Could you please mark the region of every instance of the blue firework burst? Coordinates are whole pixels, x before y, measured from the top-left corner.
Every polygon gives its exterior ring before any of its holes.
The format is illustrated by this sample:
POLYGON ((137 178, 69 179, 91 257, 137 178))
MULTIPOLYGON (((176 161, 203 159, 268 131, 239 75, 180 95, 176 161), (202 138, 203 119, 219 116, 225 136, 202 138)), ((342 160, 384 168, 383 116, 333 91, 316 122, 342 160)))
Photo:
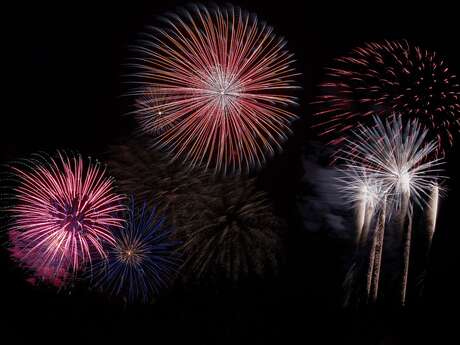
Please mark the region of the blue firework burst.
POLYGON ((147 303, 158 293, 161 288, 165 287, 172 278, 177 270, 180 261, 176 251, 177 242, 171 239, 172 230, 165 226, 165 218, 157 214, 156 209, 151 209, 144 203, 142 207, 136 207, 135 203, 132 198, 128 209, 125 228, 116 234, 116 243, 109 248, 107 260, 101 261, 97 266, 94 280, 97 286, 111 295, 123 298, 127 303, 138 302, 147 303))

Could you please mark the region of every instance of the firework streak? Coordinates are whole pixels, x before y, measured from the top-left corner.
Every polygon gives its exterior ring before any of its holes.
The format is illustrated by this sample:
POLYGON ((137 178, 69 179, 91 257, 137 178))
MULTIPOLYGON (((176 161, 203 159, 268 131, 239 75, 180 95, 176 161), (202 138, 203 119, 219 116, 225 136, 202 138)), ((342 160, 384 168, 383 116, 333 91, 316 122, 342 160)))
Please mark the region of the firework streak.
POLYGON ((428 241, 427 252, 431 251, 430 250, 432 241, 436 226, 436 222, 438 209, 439 195, 439 189, 438 185, 433 185, 430 196, 429 203, 427 211, 427 223, 428 237, 428 241))
POLYGON ((217 183, 191 199, 178 223, 178 236, 183 242, 181 248, 184 255, 184 265, 182 273, 185 279, 193 280, 211 281, 220 278, 237 282, 241 277, 254 274, 259 276, 276 273, 282 248, 281 233, 286 225, 273 212, 265 193, 258 191, 255 185, 255 180, 237 179, 226 179, 222 182, 217 183))
POLYGON ((375 236, 375 242, 372 260, 373 267, 372 270, 372 279, 370 293, 373 302, 377 301, 378 294, 380 275, 381 266, 384 240, 385 229, 386 215, 386 196, 383 202, 383 206, 381 210, 377 226, 377 230, 375 236))

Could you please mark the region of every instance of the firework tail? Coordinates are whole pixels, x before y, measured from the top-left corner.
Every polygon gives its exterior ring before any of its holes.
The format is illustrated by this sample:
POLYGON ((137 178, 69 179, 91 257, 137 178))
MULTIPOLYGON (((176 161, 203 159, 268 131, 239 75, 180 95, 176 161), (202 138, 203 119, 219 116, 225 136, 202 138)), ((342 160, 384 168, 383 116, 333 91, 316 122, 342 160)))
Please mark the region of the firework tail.
POLYGON ((356 248, 360 248, 359 247, 361 240, 362 233, 365 221, 366 213, 366 202, 362 200, 359 200, 356 204, 355 212, 356 222, 356 248))
POLYGON ((370 292, 373 302, 377 301, 378 293, 380 276, 381 262, 382 261, 383 245, 385 229, 386 209, 386 196, 383 201, 382 208, 380 212, 379 217, 377 224, 377 228, 376 232, 375 241, 376 242, 373 263, 373 270, 372 275, 371 290, 370 292))
POLYGON ((435 231, 437 216, 438 209, 439 193, 439 187, 435 184, 432 189, 428 206, 427 213, 427 222, 428 240, 427 255, 431 248, 432 239, 435 231))
POLYGON ((379 213, 378 218, 375 224, 375 227, 372 238, 372 244, 369 257, 366 287, 367 299, 372 296, 372 300, 375 301, 377 293, 375 290, 376 287, 378 291, 378 283, 380 271, 380 265, 382 253, 384 230, 385 225, 386 209, 386 196, 383 201, 382 208, 379 213))
MULTIPOLYGON (((366 279, 366 295, 368 301, 371 291, 371 287, 374 268, 376 249, 378 233, 378 229, 376 228, 372 235, 372 244, 369 257, 368 264, 368 269, 366 279)), ((377 225, 378 227, 378 223, 377 221, 377 225)))
POLYGON ((408 201, 404 200, 404 202, 406 205, 405 216, 400 218, 401 231, 403 234, 404 241, 403 248, 403 270, 401 288, 401 305, 404 306, 406 302, 406 297, 408 277, 409 267, 409 262, 411 245, 412 229, 412 216, 409 210, 408 204, 409 195, 405 193, 402 197, 408 201), (407 227, 405 227, 406 223, 407 218, 407 227))
POLYGON ((403 191, 401 194, 401 200, 398 217, 398 222, 400 239, 404 241, 405 235, 405 230, 407 223, 407 219, 409 208, 410 196, 410 192, 408 191, 403 191))
MULTIPOLYGON (((371 249, 371 251, 368 255, 368 249, 367 251, 369 241, 370 233, 370 228, 372 223, 372 219, 374 214, 374 205, 370 202, 362 202, 365 206, 365 213, 364 218, 359 244, 360 249, 365 256, 369 255, 368 266, 368 272, 366 282, 366 290, 367 294, 366 296, 368 299, 370 286, 369 284, 370 280, 369 278, 372 273, 374 245, 372 244, 371 249)), ((374 239, 372 241, 373 244, 375 242, 374 239)), ((372 234, 374 238, 375 234, 372 234)))
POLYGON ((372 221, 372 217, 374 212, 374 207, 372 203, 363 200, 357 201, 356 214, 356 225, 357 229, 356 246, 356 254, 361 256, 362 255, 366 255, 367 249, 366 251, 369 236, 369 232, 372 221))
POLYGON ((372 217, 374 212, 374 207, 371 202, 365 202, 365 211, 364 220, 361 233, 360 232, 359 247, 361 248, 365 248, 367 244, 368 241, 369 231, 372 221, 372 217))

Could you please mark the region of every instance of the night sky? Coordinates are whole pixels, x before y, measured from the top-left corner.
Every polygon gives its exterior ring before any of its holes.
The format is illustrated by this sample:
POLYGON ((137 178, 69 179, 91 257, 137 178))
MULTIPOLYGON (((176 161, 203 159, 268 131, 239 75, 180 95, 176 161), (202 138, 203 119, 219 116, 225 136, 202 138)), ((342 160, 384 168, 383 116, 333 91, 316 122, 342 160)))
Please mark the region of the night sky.
MULTIPOLYGON (((0 250, 0 330, 3 337, 35 343, 63 343, 77 340, 84 344, 109 343, 220 344, 416 344, 445 344, 449 336, 458 336, 455 331, 460 300, 458 292, 458 274, 460 265, 457 198, 460 194, 458 149, 452 149, 448 154, 446 194, 442 201, 423 297, 415 290, 409 293, 408 305, 404 308, 385 302, 370 307, 342 308, 344 264, 351 247, 347 236, 333 235, 325 229, 313 233, 303 227, 296 200, 302 189, 302 175, 310 173, 302 167, 303 151, 314 142, 319 144, 321 140, 311 128, 311 102, 323 75, 323 69, 331 60, 363 42, 386 39, 405 39, 441 54, 452 69, 460 73, 459 29, 455 9, 437 2, 414 8, 401 8, 401 4, 384 3, 336 7, 331 3, 314 6, 291 1, 239 1, 232 4, 256 13, 288 41, 288 49, 295 54, 301 90, 297 92, 300 105, 294 111, 301 117, 294 125, 294 132, 284 147, 284 152, 274 157, 258 174, 258 185, 268 193, 278 215, 287 222, 285 259, 278 276, 264 279, 248 278, 235 285, 223 283, 217 286, 186 289, 176 288, 166 292, 157 303, 147 306, 128 307, 107 301, 83 289, 56 293, 55 289, 37 288, 24 281, 22 272, 11 262, 3 244, 0 250)), ((179 1, 130 1, 103 5, 78 2, 53 6, 17 4, 3 13, 7 18, 2 32, 3 108, 0 120, 0 163, 6 163, 40 151, 53 152, 57 149, 77 150, 84 155, 101 158, 109 146, 130 135, 136 128, 136 122, 127 114, 132 108, 132 101, 123 95, 128 91, 124 83, 125 65, 132 53, 129 49, 147 25, 154 24, 156 16, 189 2, 179 1)))

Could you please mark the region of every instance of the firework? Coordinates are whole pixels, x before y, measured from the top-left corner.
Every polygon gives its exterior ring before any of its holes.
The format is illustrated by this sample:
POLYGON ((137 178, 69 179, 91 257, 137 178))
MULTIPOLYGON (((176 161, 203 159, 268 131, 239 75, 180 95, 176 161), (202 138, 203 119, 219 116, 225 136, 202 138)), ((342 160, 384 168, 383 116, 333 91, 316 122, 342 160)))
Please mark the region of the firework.
POLYGON ((95 285, 112 295, 122 297, 127 302, 148 302, 154 295, 158 293, 160 288, 165 287, 178 267, 178 258, 175 252, 176 242, 171 239, 171 231, 163 226, 164 218, 158 215, 155 209, 149 209, 145 203, 141 208, 137 208, 132 198, 127 215, 127 221, 124 229, 115 235, 115 242, 107 251, 107 260, 102 260, 95 267, 95 285))
POLYGON ((393 204, 393 209, 404 216, 409 206, 409 198, 421 207, 426 201, 432 187, 439 179, 441 160, 431 156, 436 147, 436 142, 426 140, 427 132, 417 120, 412 120, 403 125, 401 116, 395 115, 384 122, 379 117, 374 117, 375 126, 370 127, 360 126, 354 133, 354 138, 348 141, 347 149, 343 151, 343 156, 348 166, 358 170, 362 170, 381 183, 383 192, 388 195, 388 200, 393 204))
POLYGON ((90 161, 86 163, 80 156, 69 156, 59 152, 56 158, 41 156, 37 156, 23 164, 11 167, 18 185, 14 188, 14 205, 8 210, 13 220, 9 231, 12 257, 19 261, 21 265, 35 273, 38 278, 53 281, 59 280, 71 273, 75 273, 98 257, 105 257, 104 244, 114 243, 113 230, 122 226, 123 221, 117 214, 124 209, 121 203, 123 197, 115 193, 112 186, 112 179, 105 175, 105 171, 101 166, 90 161))
MULTIPOLYGON (((146 89, 143 94, 139 96, 136 100, 136 108, 139 109, 135 113, 142 116, 138 119, 143 120, 142 115, 146 114, 149 118, 149 122, 156 122, 160 121, 162 117, 167 115, 168 107, 168 103, 171 103, 173 100, 173 96, 169 94, 165 94, 160 90, 153 88, 150 89, 146 89)), ((165 129, 170 128, 175 124, 171 123, 157 126, 151 130, 153 134, 158 134, 163 133, 165 129)))
POLYGON ((292 56, 285 48, 286 42, 274 34, 272 28, 259 21, 257 17, 232 6, 207 8, 203 6, 193 6, 190 11, 184 10, 180 15, 172 14, 164 18, 163 28, 153 28, 151 33, 146 34, 136 49, 138 56, 132 66, 136 70, 133 81, 138 87, 132 94, 142 99, 136 112, 142 131, 154 137, 154 145, 170 154, 172 160, 180 160, 191 167, 200 166, 218 173, 239 173, 261 165, 277 150, 289 131, 290 122, 297 117, 286 109, 295 103, 295 98, 288 94, 296 87, 293 80, 296 74, 291 66, 293 62, 292 56))
POLYGON ((384 199, 382 203, 383 207, 381 208, 379 217, 377 225, 377 229, 374 237, 374 241, 371 261, 372 265, 372 279, 370 288, 368 291, 374 303, 377 300, 379 288, 379 284, 381 267, 383 250, 385 229, 386 215, 386 200, 384 199))
POLYGON ((377 223, 377 230, 370 231, 373 224, 374 216, 384 213, 385 205, 385 194, 382 183, 360 166, 347 165, 339 170, 340 176, 338 179, 338 187, 341 195, 349 205, 351 205, 355 210, 357 230, 356 239, 356 254, 360 256, 367 256, 367 269, 366 292, 367 296, 370 297, 376 255, 377 251, 377 241, 379 228, 377 223), (370 240, 372 244, 370 252, 366 251, 370 240))
POLYGON ((371 176, 366 170, 359 166, 348 165, 339 170, 338 187, 344 200, 355 209, 357 231, 356 236, 356 243, 358 247, 366 245, 370 226, 373 216, 378 211, 382 204, 381 199, 384 194, 382 183, 377 179, 371 176))
POLYGON ((186 172, 180 165, 172 163, 162 157, 161 154, 149 149, 145 142, 144 138, 140 137, 112 147, 108 155, 108 168, 111 174, 117 178, 117 185, 123 193, 134 195, 136 200, 144 200, 149 208, 157 208, 158 212, 166 217, 175 226, 175 220, 183 209, 183 204, 195 194, 199 193, 207 185, 206 181, 207 175, 201 172, 186 172))
POLYGON ((191 199, 184 214, 188 216, 181 220, 177 233, 183 242, 182 248, 184 253, 184 272, 189 272, 193 279, 199 279, 206 276, 211 278, 221 276, 236 281, 240 276, 254 273, 259 275, 275 271, 277 266, 281 242, 279 234, 283 226, 281 222, 273 213, 264 193, 257 191, 252 180, 237 180, 218 183, 203 193, 191 199))
POLYGON ((40 257, 46 254, 46 248, 42 247, 37 248, 36 253, 33 255, 28 254, 28 248, 27 243, 21 237, 19 232, 15 231, 9 231, 8 235, 9 243, 9 247, 8 249, 11 256, 19 265, 22 268, 29 274, 26 280, 33 285, 40 283, 45 283, 60 288, 65 287, 70 280, 71 276, 69 272, 67 263, 61 264, 58 255, 56 259, 50 260, 44 264, 41 260, 37 260, 37 257, 40 257))
MULTIPOLYGON (((432 155, 436 148, 436 141, 426 141, 427 130, 423 129, 417 120, 408 121, 404 126, 400 116, 393 116, 384 122, 377 117, 374 118, 375 123, 373 127, 360 126, 354 133, 354 137, 343 152, 343 158, 348 169, 361 170, 381 184, 382 197, 385 196, 385 213, 395 212, 398 216, 399 229, 403 240, 403 258, 404 264, 401 293, 401 303, 405 302, 409 264, 412 223, 411 217, 413 204, 423 207, 427 204, 427 200, 434 185, 438 184, 441 161, 432 155)), ((371 286, 373 271, 373 267, 368 270, 368 293, 371 286)), ((371 267, 374 266, 375 257, 375 247, 371 252, 371 267)), ((361 188, 359 183, 355 188, 361 188)), ((374 242, 377 246, 377 237, 374 242)), ((353 186, 347 186, 347 190, 353 186)))
POLYGON ((427 214, 428 242, 428 252, 429 252, 431 245, 436 226, 436 222, 438 209, 439 195, 439 187, 436 183, 432 188, 429 200, 429 204, 427 210, 427 214))
POLYGON ((401 223, 401 230, 403 230, 403 225, 407 229, 404 231, 400 231, 404 234, 403 253, 403 272, 402 276, 401 295, 401 304, 404 306, 406 302, 407 287, 409 270, 409 263, 411 250, 412 228, 412 222, 411 211, 407 218, 407 224, 404 222, 401 223))
POLYGON ((373 114, 382 118, 393 112, 402 113, 407 119, 416 119, 430 131, 430 135, 436 139, 436 154, 444 154, 444 149, 453 143, 453 133, 460 129, 459 117, 460 113, 460 86, 455 75, 451 71, 442 57, 438 54, 410 44, 404 40, 399 41, 385 41, 378 43, 367 43, 363 47, 355 48, 349 55, 335 59, 335 67, 327 69, 327 80, 320 85, 322 94, 316 102, 322 108, 317 111, 318 123, 323 135, 334 134, 331 142, 337 144, 344 141, 357 122, 365 123, 373 114))

